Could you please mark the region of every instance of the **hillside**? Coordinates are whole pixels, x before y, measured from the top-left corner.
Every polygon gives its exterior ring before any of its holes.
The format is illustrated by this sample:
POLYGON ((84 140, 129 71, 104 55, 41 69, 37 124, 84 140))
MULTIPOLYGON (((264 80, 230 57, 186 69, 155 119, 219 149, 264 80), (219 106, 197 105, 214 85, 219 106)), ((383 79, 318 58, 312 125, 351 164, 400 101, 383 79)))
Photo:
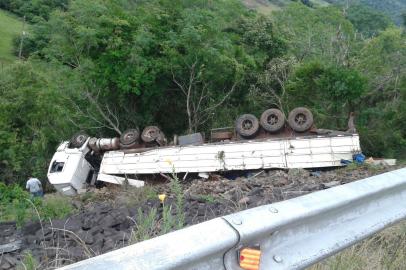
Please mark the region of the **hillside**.
MULTIPOLYGON (((244 4, 249 8, 257 10, 262 13, 268 13, 275 10, 279 10, 292 2, 292 0, 243 0, 244 4)), ((310 1, 313 5, 320 6, 326 6, 330 4, 324 0, 312 0, 310 1)))
MULTIPOLYGON (((406 12, 406 1, 400 0, 349 0, 350 4, 362 3, 378 11, 382 12, 391 17, 394 22, 399 25, 402 23, 401 15, 406 12)), ((260 12, 264 13, 280 9, 292 2, 292 0, 243 0, 246 6, 260 11, 260 12)), ((341 5, 347 3, 347 0, 307 0, 315 6, 326 6, 332 4, 341 5)))
POLYGON ((1 35, 0 44, 0 64, 7 63, 13 61, 15 58, 12 53, 12 40, 14 36, 19 34, 22 30, 22 22, 20 21, 14 16, 0 9, 0 37, 1 35))

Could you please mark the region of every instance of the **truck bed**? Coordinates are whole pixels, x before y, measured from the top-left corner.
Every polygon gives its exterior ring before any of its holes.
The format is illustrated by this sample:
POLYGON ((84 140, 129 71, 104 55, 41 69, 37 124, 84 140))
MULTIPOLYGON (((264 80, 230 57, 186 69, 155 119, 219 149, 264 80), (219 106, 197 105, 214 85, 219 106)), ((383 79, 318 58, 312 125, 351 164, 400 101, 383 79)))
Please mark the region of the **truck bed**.
POLYGON ((358 134, 338 134, 334 135, 316 135, 290 138, 266 139, 203 144, 199 145, 173 146, 156 148, 139 152, 128 150, 109 151, 104 154, 100 168, 100 173, 114 175, 132 174, 136 175, 166 173, 188 173, 211 172, 234 170, 246 170, 280 168, 310 168, 342 166, 341 159, 352 160, 353 154, 361 152, 358 134))

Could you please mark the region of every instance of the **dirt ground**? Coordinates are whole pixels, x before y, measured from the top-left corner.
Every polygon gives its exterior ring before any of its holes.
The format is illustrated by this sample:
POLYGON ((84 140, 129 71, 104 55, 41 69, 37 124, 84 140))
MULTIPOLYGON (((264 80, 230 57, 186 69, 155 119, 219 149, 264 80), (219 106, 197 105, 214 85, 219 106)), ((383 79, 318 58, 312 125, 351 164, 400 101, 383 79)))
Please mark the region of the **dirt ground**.
POLYGON ((100 254, 177 229, 181 226, 187 226, 245 209, 288 199, 357 180, 398 168, 400 166, 388 167, 362 165, 336 169, 315 170, 311 171, 302 169, 260 171, 240 173, 230 173, 224 176, 212 175, 207 179, 179 180, 180 185, 174 186, 173 181, 152 185, 139 189, 123 186, 107 186, 100 189, 91 189, 86 193, 73 198, 71 202, 76 209, 75 213, 66 218, 58 220, 46 220, 31 222, 17 229, 15 223, 0 224, 0 245, 21 240, 21 248, 16 251, 2 254, 0 262, 0 269, 14 269, 23 262, 27 263, 27 257, 34 260, 39 269, 52 269, 100 254), (164 203, 158 198, 160 194, 165 196, 164 203))

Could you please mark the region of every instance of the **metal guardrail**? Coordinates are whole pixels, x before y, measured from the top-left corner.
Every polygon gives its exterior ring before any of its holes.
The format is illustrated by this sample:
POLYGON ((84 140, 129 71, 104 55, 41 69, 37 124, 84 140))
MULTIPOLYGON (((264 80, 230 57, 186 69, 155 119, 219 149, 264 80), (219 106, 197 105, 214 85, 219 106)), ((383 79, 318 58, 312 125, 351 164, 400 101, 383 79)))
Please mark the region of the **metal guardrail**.
POLYGON ((114 270, 119 269, 241 269, 238 264, 238 254, 241 247, 259 246, 261 250, 260 269, 301 269, 311 265, 401 220, 406 218, 406 167, 362 180, 288 200, 239 212, 234 214, 215 219, 117 250, 61 268, 65 270, 80 269, 114 270))

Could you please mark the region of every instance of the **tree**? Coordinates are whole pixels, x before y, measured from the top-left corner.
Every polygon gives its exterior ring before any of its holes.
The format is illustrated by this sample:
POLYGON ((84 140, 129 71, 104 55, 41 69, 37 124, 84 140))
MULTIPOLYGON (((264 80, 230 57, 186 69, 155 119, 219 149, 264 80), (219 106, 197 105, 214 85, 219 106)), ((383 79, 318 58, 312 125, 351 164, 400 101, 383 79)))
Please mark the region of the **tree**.
POLYGON ((7 10, 16 14, 22 17, 26 17, 27 20, 31 22, 36 22, 38 18, 41 18, 47 20, 51 12, 56 9, 66 9, 68 4, 68 0, 34 0, 30 1, 22 0, 2 0, 0 3, 0 8, 7 10))
POLYGON ((310 62, 303 64, 297 68, 295 72, 290 79, 287 87, 290 98, 289 103, 291 107, 304 106, 311 108, 317 119, 317 124, 324 127, 345 129, 346 120, 350 112, 357 111, 357 105, 361 96, 364 92, 366 87, 366 79, 356 70, 343 67, 331 66, 325 65, 319 62, 310 62))
POLYGON ((323 7, 315 9, 310 8, 301 4, 293 3, 285 9, 281 11, 275 12, 275 26, 278 32, 287 42, 289 52, 294 55, 299 62, 316 59, 320 59, 326 61, 342 66, 351 66, 350 57, 352 53, 352 49, 356 41, 352 24, 348 21, 339 9, 335 7, 323 7))
POLYGON ((287 90, 287 85, 292 74, 297 64, 295 57, 279 57, 271 60, 268 64, 264 72, 260 73, 255 84, 251 86, 251 99, 255 102, 261 103, 259 107, 266 108, 274 107, 278 108, 286 113, 289 111, 289 96, 287 90))
POLYGON ((406 90, 406 39, 401 29, 393 28, 389 28, 365 44, 361 51, 360 60, 358 67, 369 80, 368 85, 368 92, 363 96, 361 112, 359 118, 361 137, 364 149, 377 156, 383 155, 402 158, 405 157, 406 150, 406 129, 403 123, 405 118, 406 90))
POLYGON ((393 24, 390 19, 384 14, 366 6, 361 4, 351 5, 347 11, 347 17, 358 31, 368 38, 376 35, 381 31, 385 30, 388 27, 393 24))
POLYGON ((30 63, 17 63, 0 71, 0 179, 7 183, 24 181, 30 174, 34 174, 41 178, 45 177, 49 160, 48 159, 52 154, 56 147, 63 137, 72 132, 65 116, 68 112, 64 106, 60 103, 59 94, 49 81, 48 71, 43 73, 41 67, 30 63))

